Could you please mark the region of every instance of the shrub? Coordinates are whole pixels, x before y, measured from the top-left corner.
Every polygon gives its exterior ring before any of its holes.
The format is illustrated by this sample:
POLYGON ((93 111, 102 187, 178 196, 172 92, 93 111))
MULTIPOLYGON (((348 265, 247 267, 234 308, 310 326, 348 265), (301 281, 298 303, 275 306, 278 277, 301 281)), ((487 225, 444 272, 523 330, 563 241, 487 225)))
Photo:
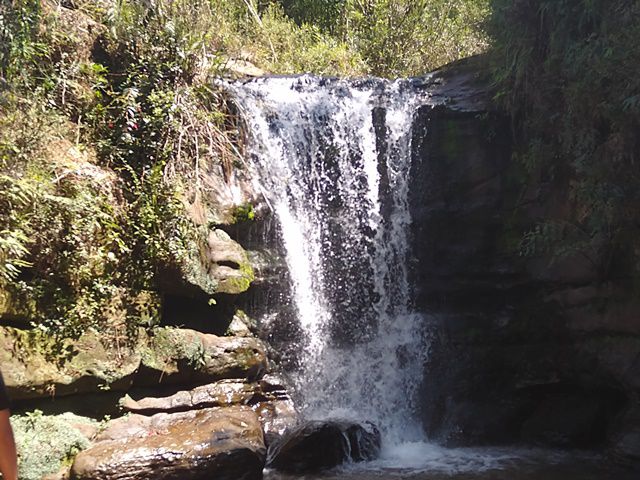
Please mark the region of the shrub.
POLYGON ((43 415, 41 411, 37 411, 12 417, 11 421, 16 439, 19 461, 19 479, 24 480, 39 480, 45 475, 58 472, 62 466, 69 464, 77 453, 87 448, 90 443, 88 438, 76 427, 82 425, 97 428, 98 422, 68 413, 62 415, 50 416, 43 415))
POLYGON ((481 27, 488 12, 488 1, 416 0, 347 0, 345 13, 346 19, 344 35, 347 40, 364 58, 372 74, 387 77, 412 76, 423 74, 447 63, 483 51, 488 45, 481 27))
POLYGON ((629 0, 571 0, 521 1, 493 0, 494 11, 490 25, 494 46, 495 68, 500 100, 513 114, 518 146, 517 157, 530 180, 566 192, 565 199, 553 199, 555 203, 565 201, 571 212, 563 216, 550 214, 539 218, 540 225, 528 234, 523 245, 528 252, 585 255, 597 264, 602 279, 606 278, 612 265, 621 254, 627 266, 634 250, 638 251, 639 200, 637 170, 640 148, 637 138, 640 120, 640 49, 636 40, 640 34, 640 4, 629 0), (535 241, 543 232, 554 232, 551 236, 535 241), (536 244, 542 248, 531 249, 536 244))

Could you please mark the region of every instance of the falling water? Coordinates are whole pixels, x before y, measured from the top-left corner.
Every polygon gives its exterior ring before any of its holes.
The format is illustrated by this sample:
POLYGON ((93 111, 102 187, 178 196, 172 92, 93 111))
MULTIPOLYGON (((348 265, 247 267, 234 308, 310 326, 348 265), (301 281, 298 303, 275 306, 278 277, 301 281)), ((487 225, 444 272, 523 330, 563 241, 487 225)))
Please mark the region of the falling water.
POLYGON ((377 422, 388 445, 421 440, 423 433, 415 414, 414 402, 426 351, 422 318, 412 311, 408 266, 410 262, 409 237, 410 218, 408 204, 413 115, 418 107, 428 101, 406 81, 386 82, 381 80, 351 81, 304 76, 291 78, 264 78, 230 86, 249 129, 248 152, 261 189, 278 218, 292 282, 292 294, 303 339, 298 347, 301 366, 294 374, 297 390, 302 396, 302 409, 307 418, 345 417, 377 422))

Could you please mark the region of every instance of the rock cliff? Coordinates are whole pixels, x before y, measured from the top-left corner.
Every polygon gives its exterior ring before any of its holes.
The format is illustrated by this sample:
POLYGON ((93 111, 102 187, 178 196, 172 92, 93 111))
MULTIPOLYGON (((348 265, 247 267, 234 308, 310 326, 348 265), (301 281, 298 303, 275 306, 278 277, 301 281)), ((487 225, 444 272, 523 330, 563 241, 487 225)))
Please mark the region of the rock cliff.
POLYGON ((412 230, 415 256, 414 277, 417 286, 416 303, 433 324, 429 358, 423 381, 423 416, 428 433, 450 444, 473 444, 527 442, 566 447, 606 447, 621 460, 638 461, 640 442, 636 442, 640 424, 626 419, 637 418, 640 395, 640 328, 638 302, 615 271, 603 279, 596 261, 578 253, 558 260, 546 256, 522 257, 519 253, 520 238, 544 214, 561 218, 568 210, 564 192, 552 191, 545 184, 528 184, 513 156, 509 119, 492 105, 488 78, 482 76, 482 58, 475 58, 444 68, 428 79, 438 105, 419 111, 415 124, 412 179, 412 230))

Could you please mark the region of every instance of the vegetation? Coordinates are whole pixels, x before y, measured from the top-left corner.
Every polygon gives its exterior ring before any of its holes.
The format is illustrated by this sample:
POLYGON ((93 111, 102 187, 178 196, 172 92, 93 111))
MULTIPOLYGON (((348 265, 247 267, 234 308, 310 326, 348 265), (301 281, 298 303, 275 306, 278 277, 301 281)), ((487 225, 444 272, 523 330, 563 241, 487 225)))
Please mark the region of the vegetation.
MULTIPOLYGON (((0 289, 15 302, 35 305, 32 321, 42 332, 63 338, 76 337, 88 328, 111 332, 111 336, 135 333, 138 325, 151 326, 157 309, 140 300, 140 291, 156 288, 156 277, 162 268, 190 269, 184 266, 199 259, 199 243, 205 240, 211 219, 194 222, 184 209, 202 199, 201 172, 219 167, 226 179, 238 164, 238 131, 223 94, 212 82, 248 60, 265 70, 284 74, 308 71, 328 75, 413 75, 484 47, 477 27, 487 8, 484 2, 380 0, 275 1, 235 0, 154 0, 150 2, 119 0, 59 2, 54 0, 11 0, 0 5, 0 289)), ((254 215, 251 205, 240 205, 230 214, 232 222, 252 220, 254 215)))
POLYGON ((513 116, 520 162, 530 182, 550 186, 554 191, 566 191, 566 198, 540 199, 556 206, 567 205, 569 212, 561 215, 550 212, 539 219, 539 224, 523 238, 523 254, 550 253, 556 257, 579 254, 587 257, 599 271, 602 279, 607 278, 616 261, 630 274, 640 245, 638 228, 640 218, 638 162, 640 151, 637 135, 640 124, 640 52, 637 41, 640 31, 640 3, 630 0, 526 0, 520 1, 494 0, 490 26, 494 47, 493 55, 500 99, 513 116))
MULTIPOLYGON (((214 80, 250 63, 267 71, 286 74, 307 71, 328 75, 414 76, 464 56, 485 50, 491 40, 499 100, 512 112, 522 168, 531 181, 567 186, 571 215, 540 217, 540 223, 523 237, 523 253, 553 252, 557 256, 581 253, 607 271, 619 252, 636 250, 638 199, 634 166, 639 147, 635 137, 640 115, 639 54, 633 43, 639 32, 637 1, 525 0, 258 0, 118 0, 59 2, 52 0, 11 0, 0 5, 0 286, 16 300, 28 298, 38 306, 34 321, 43 331, 62 336, 77 336, 89 327, 105 329, 118 317, 118 329, 134 333, 138 325, 151 326, 148 305, 137 308, 139 292, 155 289, 162 268, 184 269, 199 258, 200 247, 215 219, 193 220, 185 209, 203 200, 202 173, 217 167, 226 180, 239 165, 240 137, 232 112, 214 80), (489 15, 488 36, 482 30, 489 15)), ((255 214, 250 205, 240 205, 229 214, 231 222, 252 220, 255 214)))
POLYGON ((312 23, 341 40, 361 56, 366 66, 367 73, 384 77, 395 77, 420 75, 452 61, 483 51, 488 46, 482 27, 489 10, 488 0, 469 0, 465 1, 441 0, 281 0, 284 10, 300 24, 312 23))
POLYGON ((98 422, 87 418, 77 416, 70 413, 54 416, 43 415, 41 411, 37 410, 27 414, 13 417, 11 422, 16 437, 19 459, 19 478, 25 480, 39 480, 46 475, 56 473, 71 460, 80 451, 87 448, 90 443, 83 431, 98 430, 98 422))
POLYGON ((423 74, 452 61, 481 52, 487 45, 481 26, 488 13, 488 4, 486 0, 466 1, 438 0, 349 0, 346 4, 344 31, 343 35, 348 43, 361 53, 372 74, 384 77, 414 76, 423 74))

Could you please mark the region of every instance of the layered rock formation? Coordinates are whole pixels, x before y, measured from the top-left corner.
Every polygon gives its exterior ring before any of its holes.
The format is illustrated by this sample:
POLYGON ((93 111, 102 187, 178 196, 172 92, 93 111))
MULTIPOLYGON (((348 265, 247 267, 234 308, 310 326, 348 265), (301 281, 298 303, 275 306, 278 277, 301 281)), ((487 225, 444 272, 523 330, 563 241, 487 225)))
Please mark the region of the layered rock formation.
POLYGON ((637 437, 638 423, 621 420, 634 417, 640 396, 640 326, 637 302, 615 271, 604 281, 596 261, 578 253, 555 261, 550 256, 520 257, 518 247, 523 234, 541 218, 561 218, 570 211, 570 199, 541 183, 523 187, 525 177, 512 157, 510 125, 502 113, 492 110, 487 80, 480 77, 482 60, 471 60, 440 71, 430 81, 435 87, 435 96, 447 99, 442 105, 421 111, 416 118, 411 201, 415 257, 414 279, 418 287, 416 302, 433 324, 430 358, 426 366, 423 391, 424 419, 428 432, 450 444, 478 444, 522 441, 566 447, 610 446, 618 456, 637 457, 640 443, 631 441, 637 437))

